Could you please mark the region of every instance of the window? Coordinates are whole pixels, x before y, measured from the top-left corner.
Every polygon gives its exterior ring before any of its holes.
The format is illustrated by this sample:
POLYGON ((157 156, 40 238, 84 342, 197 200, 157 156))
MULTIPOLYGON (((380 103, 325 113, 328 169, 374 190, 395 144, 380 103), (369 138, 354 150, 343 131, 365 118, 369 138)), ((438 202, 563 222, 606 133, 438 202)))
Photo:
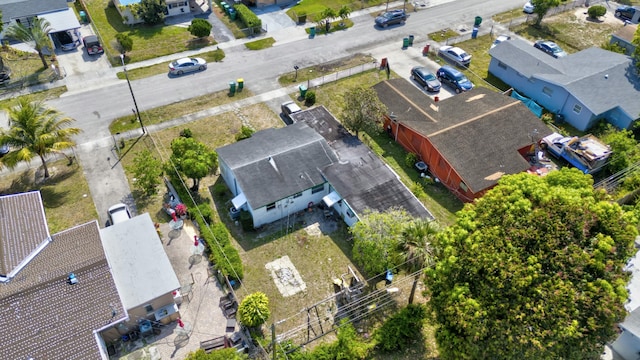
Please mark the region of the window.
POLYGON ((315 186, 312 189, 312 194, 314 194, 320 192, 324 190, 324 184, 319 185, 315 186))
POLYGON ((152 305, 150 304, 148 304, 144 306, 145 309, 147 313, 150 313, 154 311, 154 309, 152 305))
POLYGON ((271 203, 266 206, 266 210, 269 211, 273 210, 273 208, 274 210, 276 206, 275 202, 273 203, 271 203))
POLYGON ((573 112, 577 114, 580 114, 582 108, 579 104, 575 104, 573 108, 573 112))
POLYGON ((464 192, 468 192, 468 188, 467 186, 464 182, 460 182, 459 188, 460 187, 464 192))
POLYGON ((355 215, 351 210, 347 210, 347 212, 346 213, 349 218, 353 218, 355 215))
POLYGON ((552 96, 553 92, 553 90, 552 89, 545 86, 542 91, 545 94, 549 96, 552 96))
POLYGON ((302 196, 302 192, 299 192, 293 195, 293 198, 297 198, 302 196))
POLYGON ((507 68, 506 64, 503 63, 499 61, 498 63, 498 67, 504 70, 508 69, 507 68))

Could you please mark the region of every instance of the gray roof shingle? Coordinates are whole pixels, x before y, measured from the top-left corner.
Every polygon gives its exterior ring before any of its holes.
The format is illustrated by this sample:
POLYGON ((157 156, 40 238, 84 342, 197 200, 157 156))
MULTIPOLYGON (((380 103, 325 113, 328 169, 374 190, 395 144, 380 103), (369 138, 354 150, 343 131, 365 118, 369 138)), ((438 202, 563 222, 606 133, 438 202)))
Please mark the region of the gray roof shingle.
POLYGON ((94 221, 53 235, 53 241, 41 252, 11 281, 0 285, 0 344, 0 359, 28 359, 75 360, 100 359, 100 352, 93 331, 123 319, 126 316, 101 245, 97 221, 94 221), (74 285, 67 284, 67 278, 72 271, 80 282, 74 285))
POLYGON ((632 118, 637 118, 640 113, 640 80, 630 57, 599 48, 592 47, 559 59, 554 58, 536 49, 528 43, 519 39, 514 39, 500 44, 489 51, 490 55, 528 78, 540 79, 563 87, 581 102, 596 115, 601 114, 613 108, 620 107, 632 118))
POLYGON ((501 175, 519 173, 528 169, 530 165, 517 151, 532 144, 532 133, 537 129, 539 138, 551 133, 547 126, 519 101, 481 87, 440 101, 436 104, 426 95, 404 79, 395 79, 382 82, 374 86, 380 99, 387 106, 389 113, 394 115, 396 120, 426 137, 430 140, 438 151, 461 177, 469 188, 475 193, 479 192, 496 184, 501 175))
POLYGON ((2 22, 7 23, 12 19, 33 16, 39 14, 55 11, 67 9, 68 5, 66 0, 0 0, 0 9, 2 12, 2 22))
POLYGON ((7 277, 13 276, 12 272, 18 271, 20 266, 24 266, 28 257, 36 254, 39 246, 46 245, 50 237, 45 216, 43 204, 38 191, 0 196, 0 276, 7 277))
POLYGON ((319 170, 337 161, 335 156, 323 138, 304 123, 298 123, 282 128, 261 130, 249 138, 217 149, 218 155, 233 171, 240 187, 244 193, 250 206, 256 209, 291 195, 311 188, 326 182, 319 170))

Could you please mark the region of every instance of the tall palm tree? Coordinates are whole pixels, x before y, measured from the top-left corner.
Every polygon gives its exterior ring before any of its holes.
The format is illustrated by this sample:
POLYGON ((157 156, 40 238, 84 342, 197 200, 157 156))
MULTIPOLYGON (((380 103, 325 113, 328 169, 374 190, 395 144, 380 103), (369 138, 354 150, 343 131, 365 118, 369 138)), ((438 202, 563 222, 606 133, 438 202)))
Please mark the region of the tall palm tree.
POLYGON ((0 130, 0 145, 10 145, 11 151, 2 158, 2 163, 10 168, 14 168, 21 161, 30 162, 36 155, 41 159, 44 170, 44 177, 48 179, 49 173, 45 158, 52 153, 62 153, 62 150, 73 147, 75 144, 70 137, 81 132, 79 128, 66 127, 75 120, 68 117, 62 117, 58 110, 46 107, 42 101, 31 102, 28 97, 23 97, 18 100, 18 104, 8 110, 9 128, 0 130))
POLYGON ((44 55, 42 51, 46 47, 51 47, 51 41, 48 34, 51 30, 51 25, 45 18, 36 18, 31 22, 31 26, 27 27, 21 23, 15 24, 9 27, 6 32, 6 36, 25 43, 29 43, 37 52, 45 68, 48 66, 44 55))
POLYGON ((421 219, 417 219, 408 224, 403 232, 403 236, 400 239, 399 248, 402 260, 402 267, 409 273, 414 273, 414 279, 408 303, 413 304, 414 297, 418 282, 423 272, 419 271, 433 262, 433 249, 431 245, 433 239, 439 231, 439 225, 434 221, 429 221, 421 219))

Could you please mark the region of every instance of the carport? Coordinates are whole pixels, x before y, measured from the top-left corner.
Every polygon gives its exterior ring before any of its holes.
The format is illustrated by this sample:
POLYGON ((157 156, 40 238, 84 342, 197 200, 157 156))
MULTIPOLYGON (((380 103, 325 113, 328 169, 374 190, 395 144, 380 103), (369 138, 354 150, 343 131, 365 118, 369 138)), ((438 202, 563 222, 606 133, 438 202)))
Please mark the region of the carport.
POLYGON ((75 36, 74 40, 78 41, 77 45, 79 45, 80 37, 79 30, 81 26, 72 9, 70 8, 64 10, 41 14, 37 17, 47 20, 50 25, 50 30, 49 35, 57 49, 60 45, 60 41, 56 41, 58 33, 68 31, 70 35, 75 36))

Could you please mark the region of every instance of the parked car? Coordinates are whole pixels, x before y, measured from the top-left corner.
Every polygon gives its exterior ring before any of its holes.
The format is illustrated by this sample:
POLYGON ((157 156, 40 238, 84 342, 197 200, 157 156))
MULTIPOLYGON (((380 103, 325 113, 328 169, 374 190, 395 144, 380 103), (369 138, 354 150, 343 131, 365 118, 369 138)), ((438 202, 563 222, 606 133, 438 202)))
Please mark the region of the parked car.
POLYGON ((454 89, 456 93, 459 93, 473 89, 473 85, 471 82, 463 73, 452 67, 448 65, 444 65, 436 73, 439 80, 443 83, 447 83, 454 89))
POLYGON ((386 12, 375 18, 375 25, 385 28, 390 25, 399 24, 404 24, 408 17, 404 10, 393 10, 386 12))
POLYGON ((615 12, 615 16, 621 19, 626 20, 631 20, 634 16, 636 12, 640 11, 640 9, 630 6, 621 6, 617 8, 615 12))
POLYGON ((464 67, 469 66, 472 56, 466 53, 465 51, 458 47, 448 46, 441 46, 438 52, 439 55, 447 60, 464 67))
POLYGON ((207 64, 205 60, 201 58, 182 58, 169 63, 169 73, 176 75, 181 75, 186 72, 201 71, 207 69, 207 64))
POLYGON ((127 205, 122 203, 120 203, 110 207, 108 210, 108 214, 111 225, 123 222, 131 218, 131 214, 127 205))
POLYGON ((75 35, 69 31, 62 31, 60 32, 53 33, 52 37, 54 37, 60 45, 60 48, 64 51, 68 51, 73 50, 77 47, 79 42, 75 35))
POLYGON ((555 58, 559 58, 567 56, 567 53, 563 50, 555 43, 551 41, 545 40, 539 40, 534 43, 534 47, 554 57, 555 58))
POLYGON ((530 1, 528 1, 524 4, 523 8, 523 12, 529 14, 530 14, 534 13, 535 7, 530 1))
POLYGON ((0 157, 2 157, 8 153, 9 153, 10 149, 8 145, 0 145, 0 157))
POLYGON ((302 109, 293 101, 288 101, 281 104, 281 109, 283 114, 287 119, 291 120, 290 114, 296 113, 302 111, 302 109))
POLYGON ((433 73, 426 67, 414 67, 411 71, 411 78, 419 84, 427 91, 436 92, 440 91, 441 87, 441 83, 433 73))
POLYGON ((494 41, 491 46, 490 49, 494 48, 497 45, 502 42, 507 41, 511 39, 511 37, 507 35, 499 35, 494 41))
POLYGON ((83 38, 83 44, 86 50, 89 55, 100 54, 104 53, 104 51, 97 36, 93 35, 90 35, 83 38))

